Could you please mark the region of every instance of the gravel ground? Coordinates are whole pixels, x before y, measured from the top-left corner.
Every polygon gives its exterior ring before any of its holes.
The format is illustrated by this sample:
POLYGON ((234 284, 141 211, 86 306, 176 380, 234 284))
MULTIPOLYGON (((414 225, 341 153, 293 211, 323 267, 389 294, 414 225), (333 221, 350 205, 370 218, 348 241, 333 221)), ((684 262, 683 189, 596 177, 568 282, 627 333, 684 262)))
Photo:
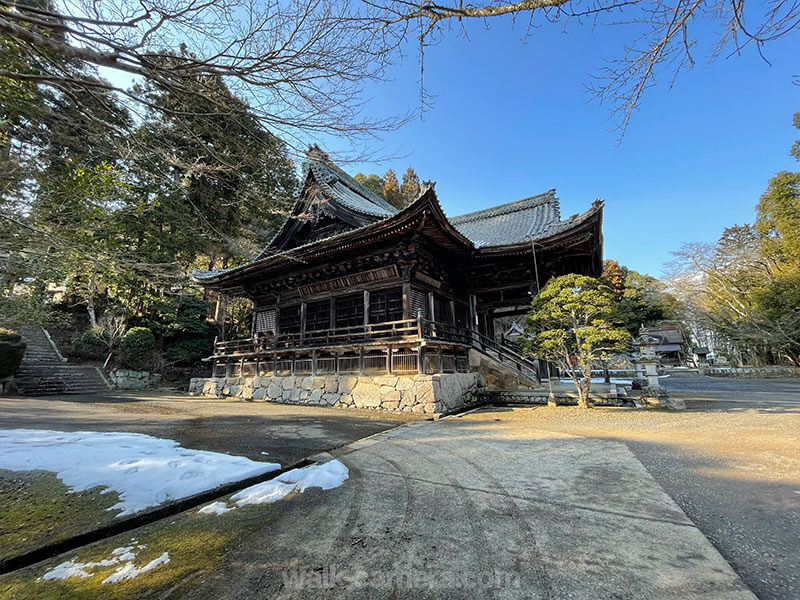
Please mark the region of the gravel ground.
POLYGON ((762 600, 797 600, 800 596, 800 380, 735 380, 711 378, 673 377, 662 380, 675 396, 686 399, 688 411, 680 413, 599 407, 589 411, 566 407, 552 409, 544 407, 512 412, 512 418, 525 420, 533 428, 597 438, 614 439, 626 443, 655 478, 732 565, 741 577, 762 600))

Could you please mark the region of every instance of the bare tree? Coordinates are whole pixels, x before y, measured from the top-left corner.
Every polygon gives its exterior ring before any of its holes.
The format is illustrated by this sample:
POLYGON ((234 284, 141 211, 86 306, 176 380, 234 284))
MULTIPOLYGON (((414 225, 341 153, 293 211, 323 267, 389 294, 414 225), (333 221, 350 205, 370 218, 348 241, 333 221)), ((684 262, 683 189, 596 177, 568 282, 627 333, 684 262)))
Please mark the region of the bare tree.
POLYGON ((406 38, 415 37, 419 44, 421 62, 426 45, 434 42, 449 31, 460 28, 465 20, 483 20, 506 16, 523 19, 527 38, 541 22, 562 25, 580 24, 624 26, 625 42, 620 56, 607 58, 599 71, 592 75, 587 86, 595 98, 610 105, 612 116, 623 136, 635 109, 639 106, 645 91, 656 84, 661 75, 671 84, 679 73, 695 64, 695 54, 704 52, 699 43, 698 31, 713 26, 718 33, 709 51, 709 60, 736 54, 753 45, 762 56, 763 45, 800 29, 800 4, 795 0, 773 0, 761 6, 744 0, 595 0, 521 0, 517 1, 493 0, 487 2, 456 0, 444 3, 407 0, 365 0, 375 11, 373 16, 381 28, 393 30, 395 36, 406 38))
MULTIPOLYGON (((347 0, 116 0, 108 3, 91 0, 0 0, 0 33, 24 60, 9 60, 0 65, 0 77, 47 86, 69 95, 77 88, 91 92, 112 91, 127 99, 131 106, 178 112, 182 109, 154 105, 147 97, 146 86, 129 87, 87 75, 81 64, 131 75, 131 79, 181 94, 204 94, 201 83, 222 78, 234 94, 245 101, 262 126, 291 142, 300 132, 349 136, 369 135, 397 124, 397 119, 372 119, 362 117, 364 83, 381 78, 392 50, 389 36, 368 26, 347 0)), ((231 107, 221 102, 215 109, 227 115, 231 107)), ((206 99, 215 97, 211 87, 206 99)))

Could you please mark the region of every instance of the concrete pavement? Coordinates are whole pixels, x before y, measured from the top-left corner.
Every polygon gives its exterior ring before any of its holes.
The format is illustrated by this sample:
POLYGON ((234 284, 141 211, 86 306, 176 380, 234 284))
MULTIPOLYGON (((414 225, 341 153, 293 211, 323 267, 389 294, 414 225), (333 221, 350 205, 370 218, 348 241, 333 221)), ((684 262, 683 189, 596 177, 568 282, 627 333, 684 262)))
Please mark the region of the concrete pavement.
POLYGON ((350 467, 351 477, 342 487, 324 492, 312 491, 262 510, 280 510, 280 518, 248 536, 224 556, 222 567, 200 577, 202 582, 190 589, 179 586, 170 597, 251 599, 262 598, 566 598, 753 599, 753 595, 714 548, 623 443, 534 430, 508 417, 514 410, 502 409, 402 427, 349 445, 333 453, 350 467))

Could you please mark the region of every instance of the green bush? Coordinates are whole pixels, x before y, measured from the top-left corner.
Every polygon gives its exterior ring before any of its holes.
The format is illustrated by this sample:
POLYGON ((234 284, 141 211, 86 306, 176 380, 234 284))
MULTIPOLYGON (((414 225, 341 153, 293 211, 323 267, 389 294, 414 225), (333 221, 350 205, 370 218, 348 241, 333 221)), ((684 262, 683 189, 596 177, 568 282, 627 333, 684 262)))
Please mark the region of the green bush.
POLYGON ((189 366, 198 363, 203 358, 209 356, 212 352, 212 341, 207 338, 193 338, 189 339, 185 339, 169 344, 166 349, 166 358, 171 363, 182 366, 189 366))
POLYGON ((155 345, 155 337, 149 328, 142 327, 134 327, 127 331, 120 345, 120 361, 123 367, 135 370, 149 370, 153 363, 153 353, 155 345))
POLYGON ((22 340, 19 334, 11 330, 0 328, 0 378, 10 377, 15 373, 20 366, 26 345, 22 340))
POLYGON ((104 360, 108 354, 108 350, 106 345, 98 336, 95 330, 89 330, 73 340, 70 355, 76 358, 92 360, 104 360))

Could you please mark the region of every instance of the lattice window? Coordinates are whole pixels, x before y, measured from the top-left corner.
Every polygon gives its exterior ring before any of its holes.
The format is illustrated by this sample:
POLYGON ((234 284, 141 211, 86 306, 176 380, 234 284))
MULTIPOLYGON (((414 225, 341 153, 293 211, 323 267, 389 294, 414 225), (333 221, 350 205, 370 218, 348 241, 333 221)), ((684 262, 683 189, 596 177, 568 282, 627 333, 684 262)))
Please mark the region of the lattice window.
POLYGON ((253 334, 272 332, 274 333, 276 324, 276 309, 259 310, 255 313, 254 328, 253 334))
POLYGON ((378 323, 396 321, 402 320, 403 315, 402 288, 397 287, 370 292, 369 321, 371 324, 378 323))
POLYGON ((351 327, 363 325, 364 321, 364 293, 360 293, 336 298, 335 303, 335 327, 339 328, 346 327, 351 327))
POLYGON ((280 333, 300 333, 300 305, 296 306, 288 307, 281 307, 278 312, 279 330, 280 333))
POLYGON ((305 327, 306 331, 317 331, 330 329, 330 300, 317 301, 319 302, 309 303, 306 307, 306 323, 305 327))

